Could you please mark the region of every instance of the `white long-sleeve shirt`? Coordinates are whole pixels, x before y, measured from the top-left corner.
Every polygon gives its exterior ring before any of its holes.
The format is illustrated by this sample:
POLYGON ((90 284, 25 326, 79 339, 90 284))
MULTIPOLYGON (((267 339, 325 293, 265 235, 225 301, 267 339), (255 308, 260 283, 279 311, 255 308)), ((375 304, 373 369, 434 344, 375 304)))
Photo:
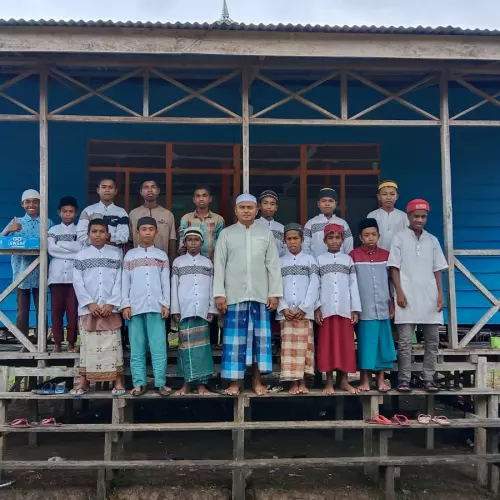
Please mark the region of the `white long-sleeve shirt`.
POLYGON ((303 252, 294 255, 289 252, 284 256, 280 260, 283 285, 283 296, 280 300, 276 316, 276 320, 284 320, 283 310, 290 309, 294 312, 300 310, 306 313, 306 319, 314 320, 314 313, 319 295, 319 269, 316 259, 312 256, 303 252))
POLYGON ((165 252, 155 247, 138 247, 131 250, 126 253, 123 264, 122 283, 122 297, 121 310, 130 306, 132 315, 151 313, 161 313, 162 307, 170 308, 170 270, 168 257, 165 252))
POLYGON ((375 218, 378 224, 380 236, 378 243, 379 247, 384 249, 390 252, 391 243, 394 236, 398 233, 406 229, 409 223, 407 214, 401 210, 395 209, 390 212, 388 212, 382 208, 380 208, 371 212, 367 216, 367 218, 375 218))
POLYGON ((321 255, 328 252, 327 246, 324 242, 324 230, 327 225, 332 224, 338 224, 344 226, 344 241, 340 251, 348 255, 353 248, 353 236, 348 224, 345 220, 334 215, 329 219, 323 214, 319 214, 308 221, 304 228, 304 243, 302 248, 304 252, 312 255, 317 258, 321 255))
POLYGON ((261 303, 266 303, 269 297, 282 297, 283 293, 279 258, 275 242, 271 232, 260 225, 254 223, 248 228, 239 222, 224 229, 217 242, 214 260, 214 297, 226 297, 228 305, 250 301, 261 303))
POLYGON ((179 314, 181 319, 193 317, 198 317, 206 319, 209 313, 214 314, 218 314, 214 304, 213 287, 213 265, 210 259, 199 254, 194 257, 188 253, 175 259, 172 268, 171 293, 171 314, 179 314))
POLYGON ((273 235, 275 240, 279 256, 281 257, 285 255, 287 248, 284 242, 284 225, 273 219, 269 221, 263 217, 255 219, 255 222, 269 229, 273 235))
POLYGON ((121 301, 121 257, 114 247, 106 245, 99 249, 93 246, 84 247, 77 255, 74 260, 73 279, 73 284, 78 301, 79 306, 78 311, 79 316, 85 315, 90 313, 88 305, 95 302, 98 306, 107 305, 113 305, 113 312, 119 312, 121 301))
POLYGON ((319 305, 324 318, 335 315, 351 318, 351 312, 361 312, 361 305, 354 262, 350 256, 341 252, 333 253, 328 252, 319 256, 317 260, 318 261, 320 280, 320 294, 319 305))
POLYGON ((55 284, 73 284, 73 264, 76 256, 82 248, 82 244, 77 241, 76 230, 76 224, 67 225, 62 223, 52 227, 48 233, 48 253, 52 258, 49 266, 48 281, 48 285, 55 284))
POLYGON ((110 236, 110 241, 118 245, 124 245, 129 241, 130 231, 128 214, 124 209, 113 204, 113 203, 106 207, 101 201, 85 208, 81 213, 77 227, 77 234, 78 240, 84 245, 90 245, 90 241, 87 234, 89 222, 94 219, 103 219, 108 225, 110 236))

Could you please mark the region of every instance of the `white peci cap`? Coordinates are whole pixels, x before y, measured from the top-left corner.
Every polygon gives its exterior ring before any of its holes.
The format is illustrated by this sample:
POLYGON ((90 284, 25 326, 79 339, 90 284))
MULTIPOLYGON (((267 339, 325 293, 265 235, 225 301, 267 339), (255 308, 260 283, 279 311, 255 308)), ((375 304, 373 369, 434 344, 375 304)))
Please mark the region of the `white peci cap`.
POLYGON ((257 201, 256 197, 248 193, 244 193, 242 194, 241 194, 237 197, 235 205, 237 206, 239 204, 245 202, 249 202, 253 203, 257 205, 257 201))
POLYGON ((40 195, 38 191, 34 189, 28 189, 23 192, 21 201, 24 202, 25 200, 32 199, 36 199, 40 200, 40 195))

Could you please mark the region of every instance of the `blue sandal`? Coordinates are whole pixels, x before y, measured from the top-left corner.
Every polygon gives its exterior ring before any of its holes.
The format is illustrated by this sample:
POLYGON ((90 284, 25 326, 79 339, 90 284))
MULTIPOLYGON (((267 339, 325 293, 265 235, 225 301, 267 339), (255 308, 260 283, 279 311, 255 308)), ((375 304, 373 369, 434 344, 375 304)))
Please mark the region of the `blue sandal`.
POLYGON ((81 397, 90 392, 88 388, 78 387, 76 388, 75 388, 70 392, 71 396, 76 397, 76 398, 81 397), (78 391, 82 391, 83 392, 78 392, 78 391))
POLYGON ((126 392, 126 390, 124 389, 114 389, 111 391, 111 395, 115 397, 124 396, 126 392))

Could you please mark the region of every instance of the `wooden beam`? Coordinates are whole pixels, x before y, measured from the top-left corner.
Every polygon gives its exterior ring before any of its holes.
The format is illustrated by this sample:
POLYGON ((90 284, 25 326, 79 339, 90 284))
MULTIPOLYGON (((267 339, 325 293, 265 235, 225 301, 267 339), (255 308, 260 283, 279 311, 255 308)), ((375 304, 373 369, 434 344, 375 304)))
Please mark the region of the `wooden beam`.
POLYGON ((443 204, 443 221, 446 259, 448 263, 449 267, 446 274, 447 282, 447 289, 448 301, 447 305, 448 321, 448 340, 451 348, 458 348, 458 340, 457 311, 454 265, 453 224, 452 195, 450 146, 449 111, 448 76, 447 72, 442 72, 440 79, 440 118, 441 122, 440 131, 441 161, 442 194, 443 204))
MULTIPOLYGON (((304 126, 304 125, 313 126, 386 126, 390 127, 397 126, 419 127, 436 126, 440 125, 439 121, 422 119, 420 120, 349 120, 317 119, 269 118, 250 118, 250 125, 297 125, 304 126)), ((458 121, 453 124, 462 123, 458 121)), ((498 123, 500 126, 500 121, 498 123)))
POLYGON ((439 60, 474 60, 497 61, 500 50, 500 41, 495 37, 463 35, 459 36, 408 34, 352 34, 276 31, 225 30, 135 28, 43 27, 1 27, 0 32, 0 52, 44 53, 127 54, 162 55, 171 54, 182 55, 187 54, 262 57, 350 58, 383 58, 420 60, 424 59, 439 60))
POLYGON ((457 256, 500 256, 500 249, 475 250, 469 250, 455 249, 454 251, 454 255, 457 256))
POLYGON ((499 301, 489 309, 478 321, 461 340, 458 345, 458 348, 462 348, 466 346, 480 331, 485 324, 500 310, 500 301, 499 301))
POLYGON ((122 116, 100 116, 78 115, 48 115, 49 121, 66 122, 105 123, 134 123, 157 124, 167 123, 172 124, 192 124, 215 125, 233 125, 242 123, 242 118, 208 118, 202 117, 198 118, 194 117, 162 117, 122 116))
MULTIPOLYGON (((249 158, 250 154, 249 135, 250 132, 249 127, 249 81, 248 68, 244 68, 242 72, 242 94, 241 92, 242 100, 242 146, 243 168, 243 193, 250 193, 250 181, 249 177, 250 173, 250 162, 249 158)), ((235 200, 239 193, 234 193, 235 200)))
POLYGON ((474 276, 457 258, 453 258, 454 264, 465 277, 485 296, 491 303, 495 305, 499 302, 497 298, 474 276))
MULTIPOLYGON (((20 273, 17 277, 0 295, 0 303, 4 301, 24 280, 32 271, 36 269, 40 262, 40 256, 39 256, 31 263, 30 263, 28 267, 20 273)), ((37 249, 37 255, 39 252, 37 249)))
MULTIPOLYGON (((35 352, 37 349, 24 334, 24 333, 19 330, 15 324, 11 322, 9 318, 0 310, 0 320, 5 326, 16 338, 29 352, 35 352)), ((23 374, 18 374, 18 376, 26 376, 23 374)))

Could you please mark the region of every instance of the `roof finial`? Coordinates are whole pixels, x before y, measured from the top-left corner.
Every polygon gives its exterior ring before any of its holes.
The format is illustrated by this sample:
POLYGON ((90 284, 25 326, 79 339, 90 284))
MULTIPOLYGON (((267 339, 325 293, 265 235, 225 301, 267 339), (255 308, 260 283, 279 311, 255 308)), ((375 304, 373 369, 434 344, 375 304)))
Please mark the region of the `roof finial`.
POLYGON ((217 21, 217 24, 222 25, 228 25, 233 24, 233 21, 230 16, 226 0, 223 0, 223 5, 221 18, 217 21))

